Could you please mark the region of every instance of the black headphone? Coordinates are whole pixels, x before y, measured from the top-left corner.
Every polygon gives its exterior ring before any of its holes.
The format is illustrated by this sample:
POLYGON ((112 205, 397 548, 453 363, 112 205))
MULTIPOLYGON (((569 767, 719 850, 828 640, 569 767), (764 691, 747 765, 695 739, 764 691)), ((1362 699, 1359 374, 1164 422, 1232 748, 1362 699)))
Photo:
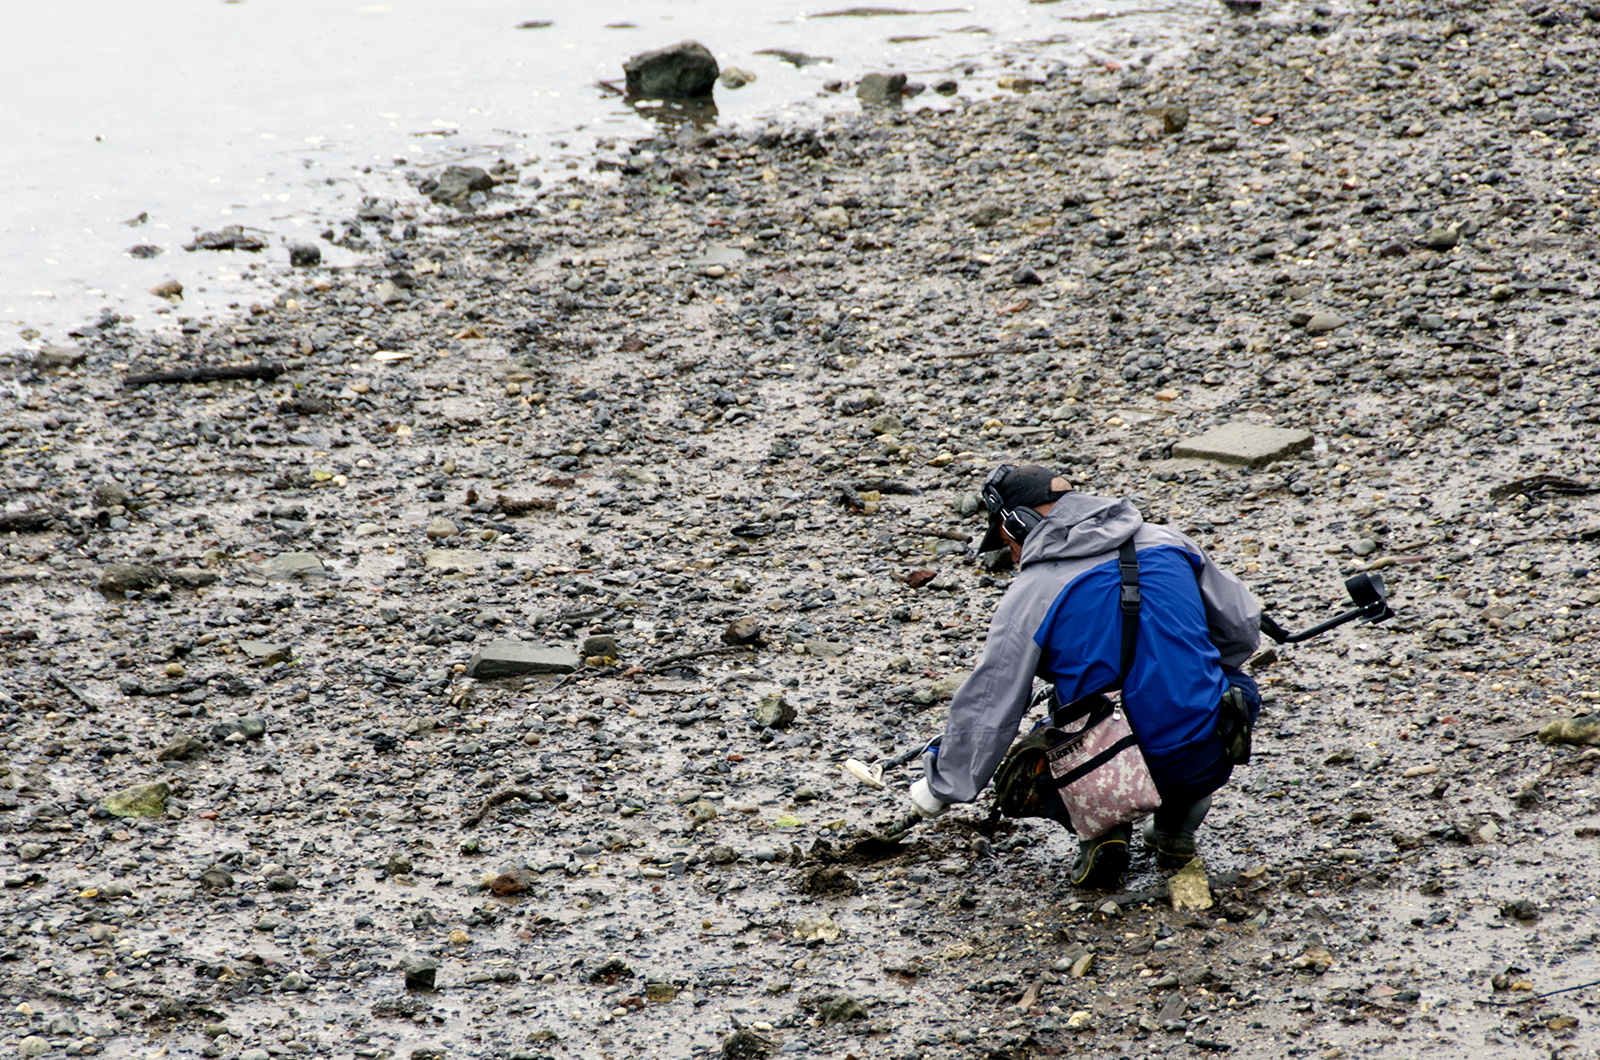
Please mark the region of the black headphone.
POLYGON ((982 496, 989 513, 999 515, 1001 528, 1018 544, 1022 544, 1030 533, 1044 521, 1044 517, 1030 507, 1010 508, 1006 507, 999 488, 1008 473, 1013 469, 1013 465, 1000 465, 994 469, 985 481, 982 496))

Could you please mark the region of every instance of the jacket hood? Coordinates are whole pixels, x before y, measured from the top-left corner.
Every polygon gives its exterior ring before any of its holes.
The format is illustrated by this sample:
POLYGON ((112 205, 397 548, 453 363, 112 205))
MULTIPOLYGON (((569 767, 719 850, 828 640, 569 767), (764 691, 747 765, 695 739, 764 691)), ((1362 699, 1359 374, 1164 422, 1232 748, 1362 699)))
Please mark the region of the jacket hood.
POLYGON ((1026 537, 1019 567, 1025 568, 1032 563, 1089 557, 1115 550, 1134 535, 1144 521, 1135 506, 1123 499, 1099 497, 1072 491, 1057 500, 1042 523, 1026 537))

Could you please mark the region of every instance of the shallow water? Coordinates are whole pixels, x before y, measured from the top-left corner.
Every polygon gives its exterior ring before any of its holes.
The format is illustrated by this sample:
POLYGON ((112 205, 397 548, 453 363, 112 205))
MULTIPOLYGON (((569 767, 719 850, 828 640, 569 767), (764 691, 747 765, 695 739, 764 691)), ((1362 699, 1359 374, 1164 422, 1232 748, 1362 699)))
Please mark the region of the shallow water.
MULTIPOLYGON (((138 5, 88 0, 70 5, 24 5, 9 13, 0 44, 0 87, 8 102, 8 135, 0 175, 0 350, 60 337, 108 308, 149 326, 162 303, 146 289, 172 277, 188 289, 179 313, 200 317, 259 296, 251 271, 287 266, 286 241, 311 239, 369 194, 418 197, 394 175, 397 158, 414 167, 505 159, 547 179, 584 166, 597 141, 647 135, 650 122, 597 82, 621 80, 621 62, 629 55, 690 37, 708 44, 722 64, 753 72, 758 80, 738 90, 717 89, 718 123, 736 127, 859 106, 850 91, 826 92, 828 81, 852 83, 871 70, 906 71, 914 81, 953 71, 964 97, 993 94, 1000 70, 1021 73, 1111 56, 1135 60, 1171 50, 1208 6, 1198 0, 916 3, 900 14, 826 16, 850 5, 807 13, 790 0, 623 0, 576 6, 540 0, 462 0, 453 4, 227 0, 166 0, 138 5), (270 248, 259 254, 183 251, 195 233, 232 224, 264 232, 270 248), (789 50, 832 60, 798 67, 760 50, 789 50), (127 254, 137 244, 162 250, 146 260, 127 254)), ((325 262, 348 263, 350 254, 323 243, 325 262)), ((917 104, 948 105, 930 91, 917 104)))

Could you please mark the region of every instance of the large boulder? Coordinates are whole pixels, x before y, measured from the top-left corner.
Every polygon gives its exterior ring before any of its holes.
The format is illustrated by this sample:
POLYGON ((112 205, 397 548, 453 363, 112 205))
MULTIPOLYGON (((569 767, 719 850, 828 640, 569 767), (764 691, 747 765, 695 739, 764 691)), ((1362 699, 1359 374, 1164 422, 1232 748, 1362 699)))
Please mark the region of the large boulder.
POLYGON ((635 55, 624 64, 627 94, 636 98, 703 98, 710 97, 720 72, 718 62, 706 47, 696 41, 684 41, 668 47, 635 55))

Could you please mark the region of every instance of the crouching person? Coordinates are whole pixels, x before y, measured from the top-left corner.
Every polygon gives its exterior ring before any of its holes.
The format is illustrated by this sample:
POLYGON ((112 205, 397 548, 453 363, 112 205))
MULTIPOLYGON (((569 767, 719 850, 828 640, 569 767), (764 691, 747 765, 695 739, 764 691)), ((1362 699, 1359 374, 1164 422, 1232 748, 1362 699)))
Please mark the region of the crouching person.
MULTIPOLYGON (((1151 772, 1162 805, 1146 822, 1142 835, 1164 868, 1178 867, 1196 853, 1196 833, 1211 806, 1211 796, 1248 755, 1249 733, 1261 705, 1254 681, 1238 669, 1259 644, 1259 606, 1239 580, 1215 566, 1193 540, 1165 527, 1145 524, 1132 503, 1070 491, 1066 480, 1039 466, 1003 466, 994 470, 983 490, 990 525, 980 551, 1009 548, 1019 572, 996 610, 981 661, 951 702, 945 734, 923 757, 925 776, 911 787, 912 805, 925 817, 937 816, 951 803, 973 801, 991 780, 1020 728, 1036 676, 1053 684, 1056 702, 1066 705, 1122 684, 1123 709, 1151 772), (1119 550, 1130 542, 1137 557, 1138 631, 1124 681, 1119 550)), ((1116 887, 1130 863, 1131 823, 1081 842, 1069 879, 1079 887, 1116 887)))

